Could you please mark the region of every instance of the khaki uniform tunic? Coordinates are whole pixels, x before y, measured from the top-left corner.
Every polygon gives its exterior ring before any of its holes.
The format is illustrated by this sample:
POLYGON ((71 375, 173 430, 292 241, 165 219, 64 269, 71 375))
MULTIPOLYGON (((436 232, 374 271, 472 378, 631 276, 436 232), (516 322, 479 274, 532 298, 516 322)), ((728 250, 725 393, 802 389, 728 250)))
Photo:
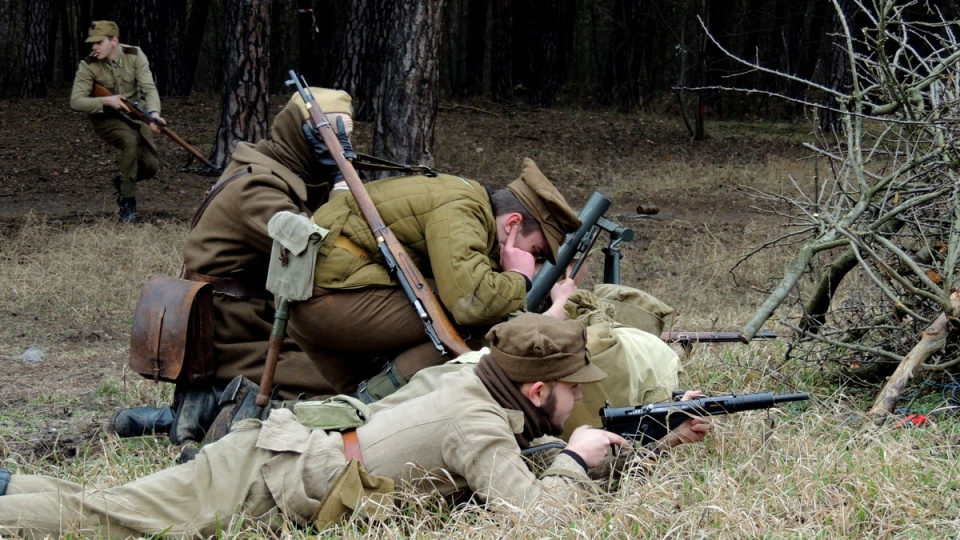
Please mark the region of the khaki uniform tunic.
MULTIPOLYGON (((314 298, 292 306, 288 332, 318 365, 325 377, 342 393, 352 393, 360 381, 373 375, 379 370, 378 357, 394 359, 403 372, 412 373, 420 368, 444 361, 429 340, 413 307, 389 272, 377 246, 377 242, 352 195, 338 196, 317 210, 313 222, 330 231, 322 245, 316 266, 314 298)), ((526 285, 521 273, 500 271, 494 211, 487 190, 477 182, 450 175, 394 177, 369 183, 365 186, 384 223, 390 228, 423 275, 434 284, 439 299, 455 323, 465 328, 496 324, 525 305, 526 285)), ((483 336, 483 329, 469 328, 474 336, 483 336)))
MULTIPOLYGON (((115 536, 165 533, 172 536, 214 534, 218 528, 228 531, 237 511, 276 530, 278 510, 298 523, 310 524, 328 488, 346 465, 340 434, 311 430, 298 423, 290 410, 278 409, 259 427, 245 427, 202 449, 196 460, 114 488, 100 490, 41 476, 13 475, 6 496, 0 497, 0 528, 29 536, 108 533, 115 536)), ((368 423, 356 430, 366 467, 373 474, 391 478, 418 491, 455 497, 475 493, 481 502, 505 501, 532 510, 548 500, 569 500, 598 488, 572 458, 561 453, 538 479, 525 464, 514 435, 522 430, 523 414, 499 407, 473 371, 473 365, 435 377, 427 370, 389 399, 389 406, 377 405, 368 423)), ((257 421, 249 421, 243 426, 256 426, 257 421)))
POLYGON ((114 61, 105 61, 89 56, 81 61, 75 76, 69 104, 73 110, 89 114, 95 132, 107 143, 121 150, 119 195, 123 197, 136 197, 136 182, 153 177, 159 168, 157 151, 149 126, 123 116, 117 111, 109 107, 105 109, 100 99, 91 96, 94 83, 101 84, 109 90, 139 104, 141 108, 149 113, 161 113, 161 104, 146 55, 138 47, 120 44, 120 53, 114 61))

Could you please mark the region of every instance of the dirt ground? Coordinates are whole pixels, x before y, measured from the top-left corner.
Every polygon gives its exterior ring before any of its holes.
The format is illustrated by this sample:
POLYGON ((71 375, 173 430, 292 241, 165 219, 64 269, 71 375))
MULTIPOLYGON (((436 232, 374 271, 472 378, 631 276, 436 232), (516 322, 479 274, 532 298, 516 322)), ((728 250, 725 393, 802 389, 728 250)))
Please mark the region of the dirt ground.
MULTIPOLYGON (((556 183, 575 207, 583 203, 600 181, 618 194, 612 215, 626 222, 638 219, 635 206, 654 204, 662 208, 658 219, 679 223, 693 232, 701 222, 712 221, 718 230, 737 231, 759 218, 741 192, 725 188, 722 178, 684 186, 681 204, 673 204, 681 194, 669 192, 669 185, 648 185, 642 189, 660 196, 643 197, 640 187, 628 185, 615 178, 595 178, 592 171, 580 171, 577 162, 597 156, 617 156, 625 144, 640 147, 648 160, 665 159, 683 162, 727 162, 733 155, 745 160, 762 159, 770 153, 787 152, 796 145, 759 138, 715 139, 693 151, 680 127, 667 128, 635 120, 614 121, 610 116, 600 117, 601 130, 570 129, 562 112, 444 104, 437 124, 437 160, 450 172, 467 175, 467 171, 476 171, 476 179, 492 175, 509 182, 516 174, 517 161, 498 164, 500 154, 520 146, 531 147, 534 158, 554 164, 556 183)), ((110 179, 116 174, 116 151, 102 143, 93 133, 86 116, 69 111, 66 95, 42 100, 0 101, 0 228, 0 232, 15 229, 29 212, 66 227, 106 216, 112 218, 117 211, 110 179)), ((123 345, 130 336, 99 335, 94 331, 62 346, 80 351, 105 344, 116 353, 93 353, 83 358, 33 364, 9 355, 0 358, 0 407, 12 410, 36 398, 38 387, 54 392, 62 398, 35 432, 42 434, 19 440, 7 440, 0 449, 5 456, 20 454, 58 458, 71 457, 96 439, 116 400, 90 391, 106 377, 114 377, 126 360, 123 345)), ((189 156, 166 137, 158 136, 162 164, 158 176, 140 185, 138 197, 141 221, 189 220, 204 192, 215 179, 185 170, 189 156)), ((178 134, 209 156, 219 113, 215 96, 164 100, 164 115, 178 134)), ((371 127, 359 125, 360 152, 371 127)), ((588 114, 577 117, 579 122, 593 122, 588 114)))

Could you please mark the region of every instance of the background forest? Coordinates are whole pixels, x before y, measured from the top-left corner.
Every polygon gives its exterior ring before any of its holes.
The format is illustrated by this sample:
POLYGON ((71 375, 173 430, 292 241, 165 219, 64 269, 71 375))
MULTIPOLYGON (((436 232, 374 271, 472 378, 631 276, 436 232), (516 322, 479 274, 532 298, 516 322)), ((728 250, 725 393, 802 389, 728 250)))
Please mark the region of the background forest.
MULTIPOLYGON (((369 118, 373 98, 384 81, 383 67, 391 53, 390 40, 410 35, 431 24, 437 28, 437 89, 442 97, 482 97, 505 103, 518 102, 545 107, 561 104, 610 107, 626 112, 675 106, 678 88, 734 86, 761 91, 748 96, 705 90, 691 97, 713 118, 733 118, 747 116, 794 119, 803 111, 770 98, 766 91, 800 99, 805 86, 759 70, 745 70, 704 36, 704 26, 730 53, 756 61, 761 66, 833 87, 842 77, 843 59, 832 53, 839 22, 831 2, 824 0, 391 0, 0 0, 0 97, 41 97, 70 87, 78 60, 90 51, 84 41, 90 20, 111 19, 119 22, 122 42, 141 46, 150 59, 162 96, 185 96, 195 91, 218 92, 224 82, 226 49, 232 16, 262 17, 262 24, 253 30, 262 37, 269 74, 270 92, 280 91, 288 69, 295 68, 313 84, 343 88, 358 98, 362 121, 369 118)), ((906 16, 920 21, 931 17, 924 1, 907 8, 906 16)), ((958 14, 957 0, 936 2, 948 20, 958 14)), ((854 13, 852 0, 839 0, 844 12, 854 13)))

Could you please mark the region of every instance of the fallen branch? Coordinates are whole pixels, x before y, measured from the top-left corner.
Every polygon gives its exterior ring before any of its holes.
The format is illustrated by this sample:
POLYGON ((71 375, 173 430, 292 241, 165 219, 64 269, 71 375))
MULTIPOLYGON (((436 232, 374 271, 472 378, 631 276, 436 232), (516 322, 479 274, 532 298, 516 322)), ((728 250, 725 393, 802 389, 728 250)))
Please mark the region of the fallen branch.
POLYGON ((876 425, 882 425, 893 410, 905 386, 909 381, 918 365, 922 363, 935 353, 943 349, 952 330, 952 322, 960 316, 960 293, 955 292, 949 297, 953 308, 952 314, 943 313, 922 332, 921 339, 905 357, 879 394, 875 403, 867 414, 868 419, 876 425))

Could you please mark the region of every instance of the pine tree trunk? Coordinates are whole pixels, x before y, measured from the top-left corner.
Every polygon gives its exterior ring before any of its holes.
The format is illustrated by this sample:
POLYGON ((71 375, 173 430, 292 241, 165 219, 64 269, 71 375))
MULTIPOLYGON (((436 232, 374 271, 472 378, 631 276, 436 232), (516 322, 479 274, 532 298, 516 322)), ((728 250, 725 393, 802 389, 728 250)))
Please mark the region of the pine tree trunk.
POLYGON ((402 163, 433 165, 434 127, 438 108, 439 54, 442 18, 445 0, 405 0, 396 2, 395 23, 391 32, 390 53, 385 63, 373 141, 373 154, 402 163))
POLYGON ((227 32, 225 52, 223 93, 221 99, 220 116, 214 149, 210 162, 223 169, 236 145, 241 141, 256 141, 264 137, 267 131, 267 122, 269 110, 269 28, 271 0, 227 0, 227 32))
POLYGON ((494 101, 504 103, 512 102, 515 98, 513 76, 513 18, 510 0, 492 0, 491 50, 490 85, 491 95, 494 101))
POLYGON ((560 40, 562 22, 563 8, 559 0, 525 0, 514 2, 517 23, 521 23, 514 35, 514 50, 523 55, 523 62, 518 58, 514 67, 517 80, 529 89, 528 101, 533 105, 544 107, 552 107, 563 81, 562 62, 563 53, 560 40))
POLYGON ((200 43, 202 42, 210 6, 210 2, 200 1, 193 1, 187 25, 185 43, 189 45, 185 47, 183 58, 183 85, 187 93, 191 92, 196 80, 196 72, 201 50, 200 43))
POLYGON ((387 45, 390 39, 390 29, 394 27, 395 14, 393 10, 398 9, 393 0, 357 0, 352 3, 347 18, 338 71, 335 80, 334 87, 348 91, 353 98, 356 121, 368 121, 372 119, 379 85, 384 78, 384 60, 387 55, 387 45))
MULTIPOLYGON (((184 35, 186 20, 186 0, 167 0, 160 3, 160 12, 159 17, 163 30, 162 48, 160 52, 162 60, 152 70, 157 80, 158 90, 163 96, 187 96, 190 91, 185 73, 184 64, 185 48, 184 35)), ((189 47, 199 50, 199 46, 189 47)))
POLYGON ((46 80, 46 74, 49 58, 48 54, 49 50, 48 45, 50 40, 51 16, 52 4, 51 0, 34 0, 28 5, 27 34, 30 38, 25 40, 26 46, 23 67, 23 79, 20 96, 28 98, 43 97, 47 95, 46 80))

